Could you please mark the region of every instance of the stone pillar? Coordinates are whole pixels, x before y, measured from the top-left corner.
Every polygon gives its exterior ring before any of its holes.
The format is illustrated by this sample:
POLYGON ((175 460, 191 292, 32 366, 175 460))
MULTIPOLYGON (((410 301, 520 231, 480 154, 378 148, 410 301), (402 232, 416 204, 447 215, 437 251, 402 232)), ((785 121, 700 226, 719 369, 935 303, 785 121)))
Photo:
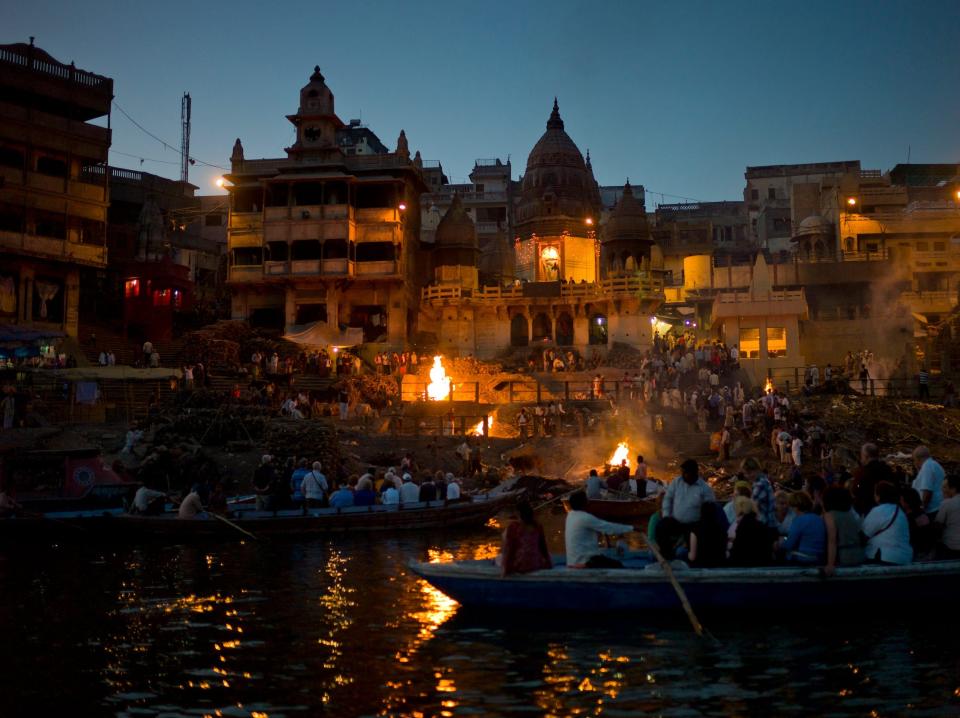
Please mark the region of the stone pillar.
POLYGON ((31 267, 22 267, 20 276, 21 310, 20 315, 24 323, 29 323, 33 321, 32 313, 32 309, 34 286, 34 269, 31 267))
POLYGON ((296 316, 296 288, 288 287, 285 291, 285 311, 284 315, 285 321, 285 331, 288 330, 291 325, 295 324, 296 316))
POLYGON ((72 270, 67 273, 64 284, 65 297, 64 322, 64 332, 71 337, 77 337, 79 330, 79 305, 80 283, 78 270, 72 270))

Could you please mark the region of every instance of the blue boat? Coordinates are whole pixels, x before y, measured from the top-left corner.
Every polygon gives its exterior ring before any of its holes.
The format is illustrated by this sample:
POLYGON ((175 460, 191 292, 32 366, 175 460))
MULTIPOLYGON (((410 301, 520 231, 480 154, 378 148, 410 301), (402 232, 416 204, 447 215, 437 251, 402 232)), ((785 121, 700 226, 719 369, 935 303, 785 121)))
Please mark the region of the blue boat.
MULTIPOLYGON (((672 570, 695 610, 761 608, 787 609, 808 607, 871 606, 905 603, 925 606, 934 602, 956 602, 960 597, 960 559, 895 566, 868 565, 837 569, 833 577, 826 578, 818 568, 788 567, 690 569, 675 561, 672 570)), ((500 569, 490 560, 437 563, 411 562, 410 570, 467 608, 544 611, 597 610, 674 610, 682 607, 676 593, 659 564, 646 552, 635 552, 623 558, 624 569, 570 569, 562 564, 533 573, 500 577, 500 569)))

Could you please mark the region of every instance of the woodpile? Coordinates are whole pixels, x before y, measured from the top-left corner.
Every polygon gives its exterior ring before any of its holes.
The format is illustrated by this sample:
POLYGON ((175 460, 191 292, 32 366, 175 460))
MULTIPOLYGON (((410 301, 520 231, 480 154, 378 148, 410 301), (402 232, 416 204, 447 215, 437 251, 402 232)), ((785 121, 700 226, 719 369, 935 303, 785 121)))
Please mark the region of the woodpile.
POLYGON ((301 420, 275 419, 265 426, 261 442, 265 452, 274 456, 276 461, 282 461, 289 457, 306 457, 310 462, 320 460, 328 476, 340 465, 340 445, 336 425, 331 420, 301 420))
POLYGON ((603 361, 603 366, 610 367, 632 372, 640 370, 644 356, 643 352, 632 346, 623 343, 615 342, 603 361))
POLYGON ((249 362, 252 355, 256 350, 266 357, 275 352, 282 358, 299 355, 303 348, 292 342, 262 332, 252 328, 244 321, 222 320, 185 335, 183 341, 185 359, 190 362, 203 361, 210 367, 230 367, 249 362))

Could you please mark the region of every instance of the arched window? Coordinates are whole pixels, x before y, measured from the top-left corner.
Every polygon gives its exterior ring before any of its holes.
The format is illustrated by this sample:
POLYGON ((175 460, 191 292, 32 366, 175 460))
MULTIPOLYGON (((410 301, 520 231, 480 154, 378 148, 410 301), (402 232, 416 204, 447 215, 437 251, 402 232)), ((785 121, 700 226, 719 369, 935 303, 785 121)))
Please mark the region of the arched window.
POLYGON ((518 347, 523 346, 527 346, 529 342, 528 323, 526 317, 521 314, 516 314, 511 321, 511 346, 518 347))
POLYGON ((571 346, 574 342, 573 320, 571 316, 568 312, 561 312, 556 321, 556 344, 559 346, 571 346))
POLYGON ((539 313, 534 317, 532 327, 532 341, 537 342, 548 341, 552 339, 553 335, 552 328, 552 322, 546 313, 539 313))
POLYGON ((602 314, 595 314, 590 317, 589 324, 588 339, 589 345, 601 345, 606 346, 608 343, 608 321, 606 316, 602 314))

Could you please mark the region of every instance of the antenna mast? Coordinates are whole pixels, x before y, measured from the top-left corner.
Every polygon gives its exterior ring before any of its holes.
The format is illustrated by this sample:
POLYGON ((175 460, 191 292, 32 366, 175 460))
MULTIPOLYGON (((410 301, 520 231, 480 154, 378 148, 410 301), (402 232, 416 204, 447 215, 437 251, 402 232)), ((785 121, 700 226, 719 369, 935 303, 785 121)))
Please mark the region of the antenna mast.
POLYGON ((189 181, 189 167, 191 163, 189 149, 191 125, 191 98, 189 93, 185 92, 182 99, 181 114, 182 129, 181 136, 181 181, 185 183, 189 181))

